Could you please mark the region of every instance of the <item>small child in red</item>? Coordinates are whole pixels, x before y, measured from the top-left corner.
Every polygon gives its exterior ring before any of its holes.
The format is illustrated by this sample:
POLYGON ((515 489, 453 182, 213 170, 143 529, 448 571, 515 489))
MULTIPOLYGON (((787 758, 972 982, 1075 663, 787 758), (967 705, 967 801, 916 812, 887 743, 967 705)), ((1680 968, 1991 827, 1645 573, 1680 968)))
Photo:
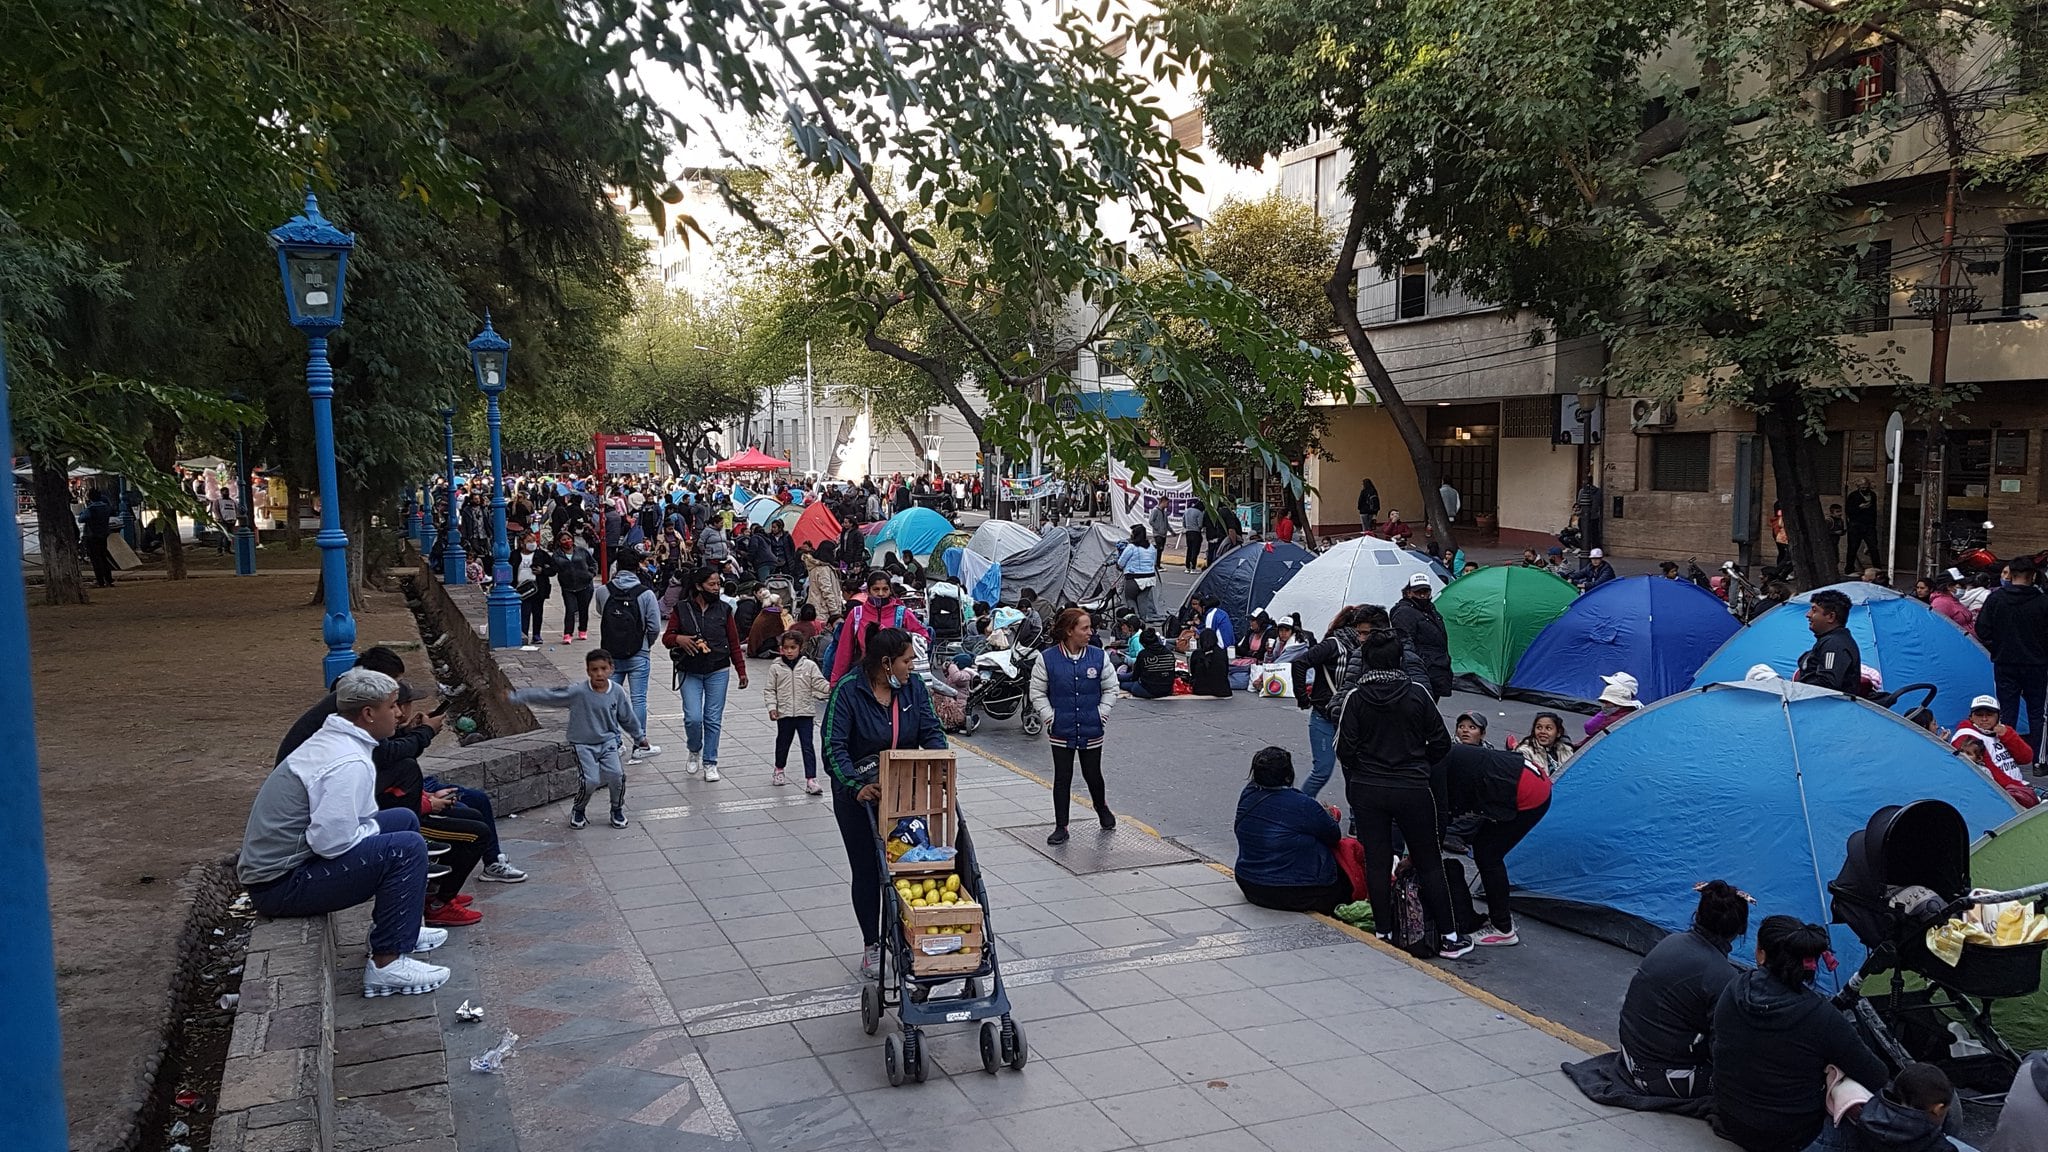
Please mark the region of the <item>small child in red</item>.
POLYGON ((1970 715, 1957 728, 1951 744, 1959 750, 1972 749, 1977 753, 1971 757, 1991 771, 1995 780, 2023 806, 2032 807, 2039 803, 2039 797, 2023 775, 2023 767, 2033 763, 2034 753, 2029 744, 2011 727, 2001 722, 2001 713, 1997 698, 1982 694, 1972 700, 1970 715))

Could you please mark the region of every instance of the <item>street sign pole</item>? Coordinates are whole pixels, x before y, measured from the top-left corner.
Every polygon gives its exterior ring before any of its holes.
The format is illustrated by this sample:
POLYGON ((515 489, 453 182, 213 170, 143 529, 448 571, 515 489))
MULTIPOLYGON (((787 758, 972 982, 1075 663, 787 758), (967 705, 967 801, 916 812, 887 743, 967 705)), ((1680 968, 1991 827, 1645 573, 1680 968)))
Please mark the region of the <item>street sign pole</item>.
POLYGON ((1898 538, 1899 502, 1902 469, 1903 415, 1895 411, 1889 419, 1885 431, 1885 448, 1891 490, 1886 575, 1888 581, 1893 579, 1896 568, 1896 557, 1898 538))

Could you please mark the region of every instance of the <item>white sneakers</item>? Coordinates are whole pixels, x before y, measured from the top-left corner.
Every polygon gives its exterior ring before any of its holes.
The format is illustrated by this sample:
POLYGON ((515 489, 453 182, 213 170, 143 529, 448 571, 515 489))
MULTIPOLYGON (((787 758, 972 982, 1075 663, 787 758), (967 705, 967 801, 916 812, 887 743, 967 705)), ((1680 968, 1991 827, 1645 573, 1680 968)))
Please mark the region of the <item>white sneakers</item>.
POLYGON ((881 964, 882 956, 882 949, 880 944, 872 944, 865 947, 860 969, 861 978, 875 978, 881 964))
POLYGON ((446 943, 449 932, 444 928, 423 925, 420 929, 413 953, 431 952, 446 943))
POLYGON ((659 745, 649 744, 643 747, 636 747, 631 750, 628 757, 628 763, 638 763, 644 759, 651 758, 661 753, 662 749, 659 745))
POLYGON ((692 751, 688 753, 684 768, 686 774, 697 775, 702 769, 701 753, 692 751))
MULTIPOLYGON (((415 995, 429 993, 437 989, 446 982, 450 974, 447 968, 426 963, 408 955, 400 955, 388 964, 380 968, 373 962, 366 965, 364 973, 364 997, 371 998, 392 995, 415 995)), ((422 931, 439 931, 435 928, 422 931)))
POLYGON ((502 854, 498 859, 485 865, 478 875, 481 880, 511 883, 518 883, 527 880, 527 873, 511 865, 502 854))
POLYGON ((716 764, 707 764, 704 766, 703 779, 708 782, 715 782, 721 779, 720 773, 716 764))

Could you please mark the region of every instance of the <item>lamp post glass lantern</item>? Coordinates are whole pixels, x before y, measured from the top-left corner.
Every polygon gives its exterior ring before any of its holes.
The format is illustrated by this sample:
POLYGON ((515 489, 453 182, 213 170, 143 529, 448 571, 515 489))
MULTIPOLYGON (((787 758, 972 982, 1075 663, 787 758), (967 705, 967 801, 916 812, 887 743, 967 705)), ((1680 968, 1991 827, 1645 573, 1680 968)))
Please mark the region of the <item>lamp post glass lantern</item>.
POLYGON ((453 407, 445 407, 440 410, 444 423, 445 481, 447 492, 447 510, 446 538, 443 553, 443 581, 449 585, 467 584, 467 556, 463 546, 460 519, 460 495, 455 483, 453 407))
POLYGON ((500 397, 505 387, 509 343, 494 330, 487 310, 484 330, 468 344, 477 383, 487 401, 487 422, 491 454, 492 580, 487 599, 488 639, 493 648, 517 647, 522 643, 520 609, 510 563, 501 431, 500 397))
POLYGON ((291 324, 308 338, 307 382, 311 407, 321 505, 321 527, 318 535, 325 606, 322 631, 328 649, 323 661, 323 684, 330 683, 353 664, 356 629, 350 608, 346 550, 349 542, 340 525, 332 407, 333 375, 327 352, 328 335, 342 324, 346 265, 355 239, 322 216, 315 195, 308 189, 302 213, 268 233, 277 256, 291 324))

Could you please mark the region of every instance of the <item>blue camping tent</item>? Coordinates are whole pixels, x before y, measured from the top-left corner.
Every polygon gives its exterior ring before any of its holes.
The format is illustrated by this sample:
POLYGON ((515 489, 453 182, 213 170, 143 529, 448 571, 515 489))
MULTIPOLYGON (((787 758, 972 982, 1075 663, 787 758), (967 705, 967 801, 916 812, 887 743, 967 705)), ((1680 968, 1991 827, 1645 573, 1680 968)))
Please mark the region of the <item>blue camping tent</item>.
MULTIPOLYGON (((1990 656, 1972 637, 1919 601, 1886 588, 1864 582, 1847 582, 1830 586, 1848 595, 1852 606, 1847 628, 1858 643, 1866 671, 1877 669, 1887 690, 1894 690, 1916 682, 1936 685, 1935 712, 1947 724, 1963 714, 1973 696, 1995 692, 1990 656)), ((1730 638, 1698 671, 1694 684, 1741 680, 1754 664, 1767 664, 1784 676, 1792 676, 1799 658, 1814 641, 1805 618, 1812 593, 1804 593, 1764 614, 1730 638)), ((1920 696, 1901 701, 1906 708, 1920 703, 1920 696)))
POLYGON ((947 574, 964 587, 970 602, 979 602, 993 605, 1000 602, 1002 577, 1000 564, 967 548, 955 546, 944 549, 941 558, 947 574))
MULTIPOLYGON (((1221 599, 1236 636, 1247 636, 1249 618, 1254 610, 1266 607, 1281 588, 1315 556, 1301 547, 1287 542, 1270 541, 1246 543, 1219 556, 1191 586, 1189 597, 1214 595, 1221 599)), ((1323 622, 1303 621, 1309 629, 1320 628, 1323 622)))
POLYGON ((896 514, 884 523, 881 530, 870 542, 869 547, 873 549, 884 543, 894 542, 897 551, 909 556, 927 557, 945 536, 956 529, 940 512, 925 507, 914 507, 896 514))
MULTIPOLYGON (((1934 736, 1867 701, 1780 679, 1699 688, 1666 699, 1612 728, 1570 761, 1557 781, 1549 813, 1510 856, 1510 872, 1527 911, 1644 952, 1667 932, 1685 929, 1697 904, 1692 885, 1717 876, 1756 896, 1760 915, 1785 912, 1822 925, 1829 921, 1825 887, 1844 863, 1847 838, 1883 806, 1932 796, 1956 806, 1975 833, 1998 827, 2018 810, 2000 788, 1934 736)), ((1843 980, 1855 971, 1865 951, 1848 927, 1831 928, 1843 980)))
POLYGON ((1719 598, 1693 583, 1646 575, 1608 581, 1577 598, 1563 615, 1545 628, 1523 654, 1509 682, 1510 695, 1555 707, 1591 709, 1604 687, 1600 678, 1623 670, 1638 678, 1640 699, 1647 704, 1687 689, 1700 666, 1741 627, 1719 598))

